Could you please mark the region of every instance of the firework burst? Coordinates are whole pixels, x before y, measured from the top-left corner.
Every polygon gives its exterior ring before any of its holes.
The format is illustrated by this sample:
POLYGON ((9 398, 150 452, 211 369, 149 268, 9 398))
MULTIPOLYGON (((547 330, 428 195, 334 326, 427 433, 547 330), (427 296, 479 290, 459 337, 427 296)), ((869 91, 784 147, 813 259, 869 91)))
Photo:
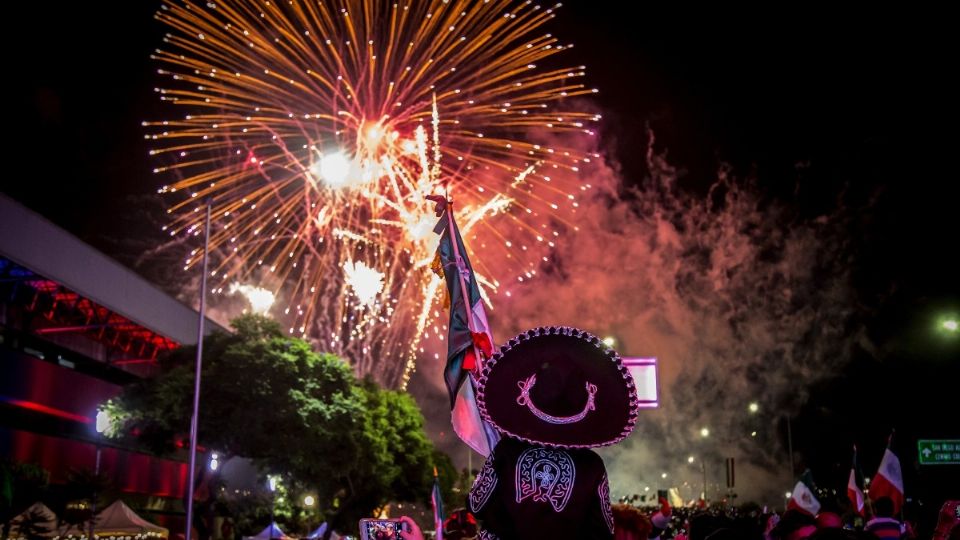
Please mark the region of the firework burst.
MULTIPOLYGON (((584 68, 540 68, 566 47, 540 29, 556 9, 500 0, 390 3, 354 0, 276 2, 233 0, 207 3, 165 2, 156 17, 171 29, 155 57, 168 84, 157 91, 186 114, 181 119, 146 123, 159 162, 156 171, 171 179, 159 191, 169 195, 171 221, 165 228, 172 237, 199 236, 203 201, 211 196, 215 221, 211 237, 212 277, 229 283, 254 283, 275 291, 290 333, 317 340, 323 348, 347 357, 361 375, 372 374, 388 387, 405 383, 423 338, 444 335, 437 326, 439 281, 427 271, 436 243, 429 193, 446 192, 454 199, 464 234, 479 254, 476 268, 488 294, 508 293, 502 283, 532 278, 575 209, 582 189, 575 174, 591 157, 554 142, 558 134, 587 137, 596 115, 575 110, 573 97, 594 92, 579 82, 584 68)), ((194 249, 184 263, 185 270, 197 263, 203 251, 194 249)))

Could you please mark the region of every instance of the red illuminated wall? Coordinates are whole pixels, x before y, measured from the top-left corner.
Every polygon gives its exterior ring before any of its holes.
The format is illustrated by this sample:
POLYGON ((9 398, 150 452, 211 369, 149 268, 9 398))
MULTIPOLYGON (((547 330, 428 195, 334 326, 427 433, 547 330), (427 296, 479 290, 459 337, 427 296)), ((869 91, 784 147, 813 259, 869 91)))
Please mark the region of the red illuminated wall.
POLYGON ((7 350, 0 359, 0 399, 14 405, 52 414, 67 413, 58 415, 64 418, 82 422, 84 418, 92 420, 99 405, 120 393, 121 387, 97 378, 42 360, 23 354, 7 350))
MULTIPOLYGON (((120 393, 121 387, 83 373, 15 351, 0 349, 0 402, 6 415, 21 412, 39 419, 50 418, 62 422, 65 432, 36 429, 42 433, 31 432, 32 425, 13 425, 0 415, 0 454, 20 462, 37 464, 50 471, 52 483, 64 483, 71 469, 94 470, 96 446, 82 439, 95 436, 93 422, 98 406, 120 393)), ((125 492, 167 497, 182 497, 186 489, 187 464, 104 446, 101 455, 101 470, 117 488, 125 492)))
MULTIPOLYGON (((101 471, 120 491, 167 497, 183 497, 187 481, 187 464, 104 446, 101 451, 101 471)), ((38 464, 49 471, 52 483, 64 483, 71 469, 94 469, 96 446, 89 443, 47 436, 23 431, 0 429, 0 452, 19 462, 38 464)))

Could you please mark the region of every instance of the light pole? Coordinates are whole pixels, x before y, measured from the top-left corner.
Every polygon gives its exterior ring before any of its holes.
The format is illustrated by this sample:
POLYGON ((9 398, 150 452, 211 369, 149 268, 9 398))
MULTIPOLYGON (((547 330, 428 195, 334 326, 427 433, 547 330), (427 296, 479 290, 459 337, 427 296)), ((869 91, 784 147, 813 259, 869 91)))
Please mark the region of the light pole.
POLYGON ((787 439, 788 445, 789 473, 791 480, 795 475, 795 469, 793 452, 792 431, 791 419, 789 413, 786 416, 787 439))
POLYGON ((268 484, 271 494, 271 510, 270 535, 270 540, 274 539, 274 526, 275 498, 275 493, 277 486, 277 478, 272 475, 268 475, 268 484))
POLYGON ((88 536, 89 540, 94 540, 94 531, 97 509, 97 489, 99 481, 101 457, 101 439, 102 435, 108 428, 110 424, 110 418, 108 413, 104 410, 98 410, 95 420, 95 428, 96 432, 95 445, 96 449, 95 458, 95 464, 91 505, 91 513, 88 536))
POLYGON ((192 533, 194 486, 196 470, 196 456, 198 429, 201 374, 204 331, 208 261, 212 199, 208 198, 206 202, 206 209, 202 266, 198 328, 197 347, 195 363, 195 374, 192 412, 190 430, 189 470, 188 477, 185 540, 191 540, 192 533))
POLYGON ((309 536, 311 531, 310 529, 311 525, 310 519, 312 512, 312 508, 315 503, 315 498, 311 495, 306 495, 303 500, 304 504, 307 509, 306 516, 306 526, 307 536, 309 536))

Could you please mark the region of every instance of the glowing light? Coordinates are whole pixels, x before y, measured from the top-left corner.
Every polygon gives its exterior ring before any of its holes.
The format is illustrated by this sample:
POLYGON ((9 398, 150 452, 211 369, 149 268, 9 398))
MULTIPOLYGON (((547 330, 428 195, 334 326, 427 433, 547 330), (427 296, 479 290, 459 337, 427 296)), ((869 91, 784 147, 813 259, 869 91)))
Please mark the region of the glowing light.
POLYGON ((757 413, 759 410, 759 404, 755 402, 751 402, 748 407, 749 412, 752 413, 757 413))
POLYGON ((690 462, 691 464, 695 462, 695 457, 693 456, 689 456, 687 460, 689 464, 690 462))
POLYGON ((369 267, 362 262, 347 261, 344 265, 344 269, 346 281, 352 289, 354 294, 362 304, 368 306, 372 305, 377 296, 383 289, 384 281, 383 282, 384 274, 376 270, 369 267))
POLYGON ((755 437, 757 436, 757 432, 756 431, 752 431, 751 433, 751 437, 755 437))
POLYGON ((616 339, 612 336, 607 336, 602 339, 603 343, 609 347, 613 347, 616 343, 616 339))
POLYGON ((942 321, 941 327, 946 330, 952 332, 956 332, 958 329, 958 321, 954 319, 950 319, 942 321))
POLYGON ((305 506, 310 507, 312 507, 315 503, 315 499, 312 495, 308 495, 306 496, 305 496, 303 501, 305 506))
POLYGON ((666 477, 668 476, 666 472, 664 472, 661 474, 661 478, 664 479, 668 478, 666 477))
POLYGON ((98 434, 103 434, 111 430, 113 425, 112 416, 105 410, 98 410, 95 420, 95 428, 98 434))
POLYGON ((219 456, 216 452, 212 452, 210 458, 209 465, 210 471, 217 471, 220 465, 219 460, 219 456))
POLYGON ((709 428, 705 427, 700 430, 700 435, 705 438, 710 436, 710 432, 709 428))
POLYGON ((279 484, 279 477, 272 475, 268 475, 267 477, 269 490, 272 492, 275 492, 279 484))
POLYGON ((250 285, 243 285, 235 282, 230 285, 228 290, 230 294, 240 293, 246 298, 253 312, 263 315, 267 314, 275 301, 275 295, 271 291, 258 287, 250 285))
POLYGON ((792 493, 790 492, 786 492, 784 497, 788 499, 792 497, 792 493))

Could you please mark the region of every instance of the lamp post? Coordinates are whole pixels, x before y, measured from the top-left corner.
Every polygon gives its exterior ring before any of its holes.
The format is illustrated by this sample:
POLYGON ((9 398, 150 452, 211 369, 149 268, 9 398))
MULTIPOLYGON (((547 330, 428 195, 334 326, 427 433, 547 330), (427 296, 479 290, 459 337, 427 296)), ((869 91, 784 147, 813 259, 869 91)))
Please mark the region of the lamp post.
POLYGON ((99 481, 101 457, 101 439, 102 435, 108 428, 110 424, 110 418, 108 413, 103 410, 98 410, 95 420, 95 428, 96 432, 95 443, 96 452, 92 495, 91 502, 91 513, 88 536, 89 540, 94 540, 94 529, 97 510, 97 489, 99 481))
POLYGON ((310 519, 311 515, 312 508, 316 502, 314 497, 311 495, 306 495, 303 500, 304 505, 307 509, 306 516, 306 526, 307 536, 309 536, 311 531, 310 529, 311 525, 310 519))
POLYGON ((795 475, 795 469, 793 452, 792 429, 791 419, 789 413, 785 416, 786 420, 787 436, 788 448, 788 452, 789 468, 790 478, 793 478, 795 475))
POLYGON ((277 478, 272 475, 268 475, 268 484, 271 494, 271 510, 270 517, 271 515, 270 530, 270 540, 274 540, 274 524, 275 516, 274 518, 275 506, 275 493, 277 486, 277 478))
POLYGON ((190 430, 189 470, 188 474, 185 540, 191 540, 192 534, 192 529, 196 466, 196 457, 198 430, 200 390, 203 346, 207 279, 211 213, 212 213, 212 199, 208 198, 206 202, 206 210, 204 234, 204 243, 201 278, 197 346, 195 365, 195 375, 192 412, 190 430))

